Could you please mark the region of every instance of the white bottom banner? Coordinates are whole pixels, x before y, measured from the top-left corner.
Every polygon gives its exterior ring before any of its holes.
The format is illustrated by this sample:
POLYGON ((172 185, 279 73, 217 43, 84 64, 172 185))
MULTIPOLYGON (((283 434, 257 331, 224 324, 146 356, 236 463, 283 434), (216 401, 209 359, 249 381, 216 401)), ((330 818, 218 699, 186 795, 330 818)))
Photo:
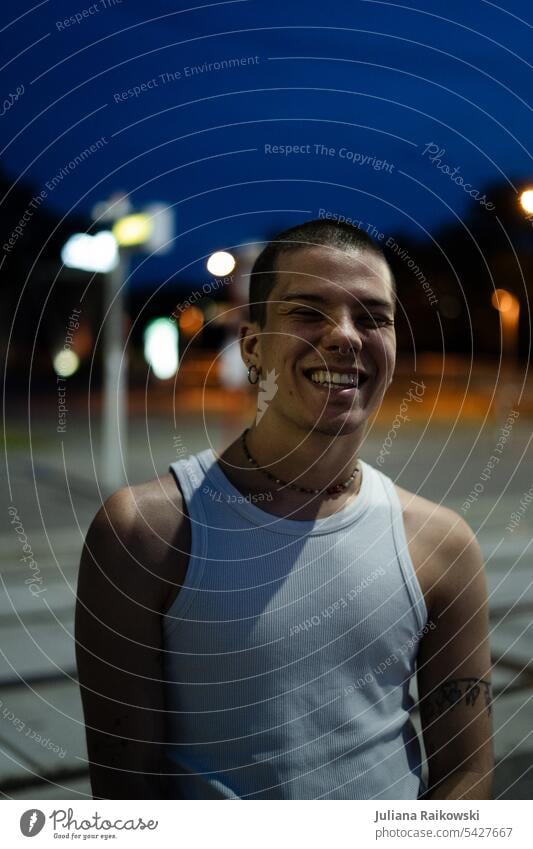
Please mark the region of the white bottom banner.
POLYGON ((56 846, 62 841, 98 844, 105 840, 108 845, 176 847, 193 845, 201 849, 215 846, 219 849, 285 849, 297 842, 299 847, 368 846, 370 842, 380 846, 410 847, 431 845, 460 847, 491 846, 531 846, 530 826, 526 821, 528 802, 516 801, 443 802, 299 801, 289 805, 284 801, 248 801, 245 805, 224 804, 214 801, 24 801, 4 801, 2 808, 3 842, 6 846, 28 845, 28 839, 36 838, 35 847, 56 846))

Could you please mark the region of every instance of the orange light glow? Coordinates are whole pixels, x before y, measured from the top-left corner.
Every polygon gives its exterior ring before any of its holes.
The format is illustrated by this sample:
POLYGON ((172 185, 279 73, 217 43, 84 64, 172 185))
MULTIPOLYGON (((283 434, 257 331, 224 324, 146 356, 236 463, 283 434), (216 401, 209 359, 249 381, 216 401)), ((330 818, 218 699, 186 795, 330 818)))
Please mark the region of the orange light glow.
POLYGON ((492 295, 491 300, 493 307, 501 313, 506 313, 515 310, 519 305, 517 298, 505 289, 496 289, 492 295))
POLYGON ((200 330, 204 323, 204 316, 201 310, 195 306, 189 306, 181 314, 179 320, 179 327, 181 331, 187 335, 192 335, 200 330))
POLYGON ((520 196, 519 200, 523 210, 529 215, 533 213, 533 189, 530 188, 523 191, 520 196))

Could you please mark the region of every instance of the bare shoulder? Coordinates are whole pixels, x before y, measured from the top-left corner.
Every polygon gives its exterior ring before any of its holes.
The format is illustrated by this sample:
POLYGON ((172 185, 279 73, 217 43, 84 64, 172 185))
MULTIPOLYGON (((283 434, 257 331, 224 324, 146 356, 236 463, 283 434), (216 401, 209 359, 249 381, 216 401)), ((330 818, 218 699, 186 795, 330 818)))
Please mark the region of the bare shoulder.
POLYGON ((112 494, 102 505, 95 517, 90 529, 106 535, 108 541, 113 537, 123 544, 133 545, 145 552, 154 546, 157 550, 160 543, 172 543, 176 538, 186 519, 182 495, 171 475, 167 475, 136 485, 123 487, 112 494))
POLYGON ((87 533, 82 563, 100 569, 109 577, 121 584, 126 580, 130 589, 137 586, 142 593, 148 592, 153 602, 165 610, 173 596, 172 590, 185 574, 190 548, 190 527, 182 495, 172 475, 167 474, 158 478, 136 485, 123 487, 111 495, 100 507, 87 533))
POLYGON ((459 548, 463 545, 468 544, 475 536, 469 525, 456 511, 422 497, 400 487, 395 486, 401 504, 404 522, 408 538, 417 538, 429 545, 439 542, 445 542, 450 549, 459 548))
POLYGON ((402 509, 402 513, 409 550, 428 608, 440 596, 448 596, 459 590, 460 585, 483 566, 482 556, 475 534, 466 521, 455 511, 396 486, 402 509))

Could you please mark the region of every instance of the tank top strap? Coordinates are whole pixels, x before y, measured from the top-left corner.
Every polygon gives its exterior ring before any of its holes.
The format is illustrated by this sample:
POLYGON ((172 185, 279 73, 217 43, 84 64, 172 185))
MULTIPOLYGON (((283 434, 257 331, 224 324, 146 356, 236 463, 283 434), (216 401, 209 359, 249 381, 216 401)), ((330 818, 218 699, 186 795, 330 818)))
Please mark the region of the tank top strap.
POLYGON ((189 559, 184 582, 175 600, 167 614, 164 626, 172 630, 185 614, 194 597, 196 589, 200 584, 205 568, 208 546, 208 533, 209 521, 201 495, 201 490, 204 473, 196 454, 169 464, 169 470, 174 477, 183 497, 191 528, 191 543, 189 555, 189 559))
POLYGON ((390 505, 391 529, 398 561, 419 627, 422 631, 426 627, 428 620, 428 612, 424 597, 409 550, 403 517, 401 502, 392 479, 379 470, 373 468, 374 475, 380 479, 390 505))

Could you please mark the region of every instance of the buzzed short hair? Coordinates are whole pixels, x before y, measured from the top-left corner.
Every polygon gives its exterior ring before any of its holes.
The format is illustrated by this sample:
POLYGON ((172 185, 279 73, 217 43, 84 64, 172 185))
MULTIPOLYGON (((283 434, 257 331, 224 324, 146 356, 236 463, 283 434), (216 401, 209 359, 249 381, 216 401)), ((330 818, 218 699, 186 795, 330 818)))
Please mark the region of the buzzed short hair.
POLYGON ((249 301, 249 316, 251 321, 257 322, 260 327, 264 327, 266 320, 266 304, 276 283, 276 263, 279 256, 288 251, 299 250, 315 246, 326 246, 345 251, 370 251, 384 260, 389 268, 392 286, 395 292, 395 281, 386 257, 380 246, 363 230, 349 223, 325 219, 315 219, 289 228, 275 235, 267 244, 256 259, 250 274, 249 301))

